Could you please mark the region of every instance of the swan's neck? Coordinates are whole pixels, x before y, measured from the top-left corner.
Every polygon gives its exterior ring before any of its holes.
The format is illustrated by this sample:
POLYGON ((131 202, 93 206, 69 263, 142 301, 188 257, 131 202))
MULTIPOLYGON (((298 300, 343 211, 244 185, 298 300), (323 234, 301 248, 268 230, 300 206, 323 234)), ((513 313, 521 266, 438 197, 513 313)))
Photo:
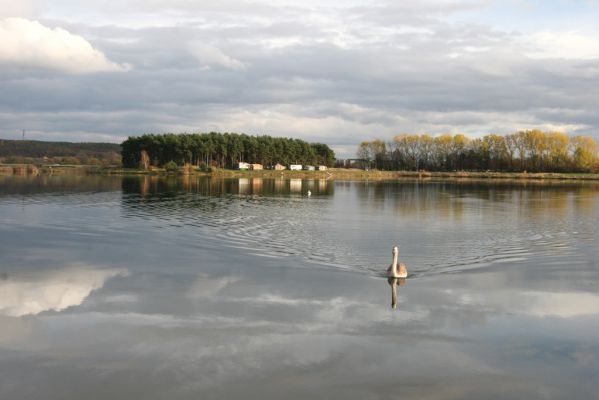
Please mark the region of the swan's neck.
POLYGON ((397 270, 398 258, 398 253, 394 253, 393 255, 392 268, 392 272, 393 276, 397 276, 398 272, 397 270))

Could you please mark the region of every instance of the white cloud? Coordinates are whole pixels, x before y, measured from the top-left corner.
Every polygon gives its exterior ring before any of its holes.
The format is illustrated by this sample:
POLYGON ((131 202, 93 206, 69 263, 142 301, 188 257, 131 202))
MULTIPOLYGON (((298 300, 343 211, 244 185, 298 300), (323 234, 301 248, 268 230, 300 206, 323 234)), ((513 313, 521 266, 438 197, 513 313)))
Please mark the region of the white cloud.
POLYGON ((210 69, 216 66, 234 70, 241 70, 245 68, 244 64, 238 60, 223 53, 222 51, 215 47, 199 43, 195 43, 190 46, 190 48, 192 55, 197 58, 200 62, 202 69, 210 69))
POLYGON ((13 1, 8 0, 6 1, 0 1, 0 18, 20 16, 28 15, 33 14, 36 10, 36 8, 32 2, 27 0, 13 1))
POLYGON ((89 73, 107 71, 124 71, 129 67, 112 62, 100 51, 96 49, 86 40, 82 36, 75 35, 62 28, 49 28, 36 21, 32 21, 21 18, 6 18, 0 21, 0 64, 12 66, 38 68, 56 70, 73 73, 89 73))
POLYGON ((528 55, 534 58, 551 58, 574 59, 590 59, 599 58, 599 36, 572 31, 566 32, 554 32, 544 31, 533 34, 529 39, 532 49, 528 55))

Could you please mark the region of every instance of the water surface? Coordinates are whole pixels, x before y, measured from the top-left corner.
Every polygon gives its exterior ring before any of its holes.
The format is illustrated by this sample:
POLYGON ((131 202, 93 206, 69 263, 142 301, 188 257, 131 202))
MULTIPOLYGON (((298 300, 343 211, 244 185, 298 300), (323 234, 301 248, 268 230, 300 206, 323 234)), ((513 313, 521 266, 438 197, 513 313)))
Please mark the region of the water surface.
POLYGON ((244 398, 449 399, 522 399, 597 398, 596 383, 599 378, 598 218, 599 186, 578 183, 438 182, 336 182, 323 180, 211 179, 188 178, 43 176, 39 177, 0 177, 0 399, 132 399, 244 398), (383 273, 390 261, 392 245, 400 245, 400 257, 411 272, 405 284, 397 285, 397 308, 391 308, 391 287, 383 273))

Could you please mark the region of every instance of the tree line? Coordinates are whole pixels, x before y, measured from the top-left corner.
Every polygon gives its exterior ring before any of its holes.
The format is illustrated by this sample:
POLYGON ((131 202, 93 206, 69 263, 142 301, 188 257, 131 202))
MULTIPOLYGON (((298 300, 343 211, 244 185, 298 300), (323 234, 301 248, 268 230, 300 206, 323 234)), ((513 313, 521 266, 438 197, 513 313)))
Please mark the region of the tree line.
POLYGON ((364 161, 367 167, 391 170, 411 170, 452 171, 457 170, 480 171, 490 170, 494 171, 533 172, 594 172, 599 170, 598 146, 593 138, 586 136, 572 136, 559 132, 545 132, 538 130, 526 130, 504 136, 492 134, 480 138, 470 139, 462 134, 452 135, 448 134, 432 137, 426 134, 420 135, 402 134, 394 137, 392 141, 386 142, 381 140, 365 141, 360 144, 357 151, 357 156, 364 161))
POLYGON ((119 144, 109 143, 83 143, 61 142, 53 142, 30 140, 10 140, 0 139, 0 162, 10 164, 10 163, 23 164, 52 164, 56 163, 65 164, 108 165, 120 165, 121 161, 121 148, 119 144))
POLYGON ((214 166, 222 168, 229 168, 237 166, 239 162, 257 163, 265 165, 270 165, 278 163, 285 165, 294 164, 312 164, 332 166, 335 159, 335 155, 328 145, 320 143, 309 143, 300 139, 283 138, 267 136, 253 136, 244 134, 211 132, 194 134, 147 134, 136 137, 130 137, 122 143, 122 161, 124 167, 132 168, 139 167, 142 162, 142 157, 147 157, 150 165, 161 166, 171 162, 181 165, 185 164, 214 166))

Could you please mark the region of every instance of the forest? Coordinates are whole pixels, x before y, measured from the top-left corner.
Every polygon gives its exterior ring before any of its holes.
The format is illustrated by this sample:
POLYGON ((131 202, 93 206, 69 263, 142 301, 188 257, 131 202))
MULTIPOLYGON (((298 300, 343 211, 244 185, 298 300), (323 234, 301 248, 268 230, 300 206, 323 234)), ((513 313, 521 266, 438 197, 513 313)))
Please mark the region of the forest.
POLYGON ((546 132, 538 130, 526 130, 503 136, 494 134, 490 134, 480 138, 471 139, 462 134, 453 135, 447 134, 435 137, 426 134, 420 135, 403 134, 396 136, 389 143, 382 140, 364 141, 358 146, 357 155, 365 163, 365 167, 386 170, 469 171, 552 172, 595 172, 599 171, 598 145, 593 138, 586 136, 572 136, 559 132, 546 132))
POLYGON ((29 140, 10 140, 0 139, 0 162, 8 164, 51 164, 56 163, 74 165, 84 164, 85 165, 121 165, 121 148, 119 144, 109 143, 83 143, 61 142, 53 142, 29 140))
POLYGON ((237 166, 237 162, 259 163, 265 166, 279 163, 284 165, 295 164, 325 165, 332 166, 335 160, 335 155, 328 145, 320 143, 309 143, 300 139, 282 138, 267 136, 252 136, 244 134, 211 132, 198 134, 147 134, 136 137, 130 137, 122 143, 122 161, 124 167, 135 168, 140 166, 142 154, 147 154, 151 166, 163 166, 171 161, 179 165, 185 164, 215 166, 221 168, 231 168, 237 166))

